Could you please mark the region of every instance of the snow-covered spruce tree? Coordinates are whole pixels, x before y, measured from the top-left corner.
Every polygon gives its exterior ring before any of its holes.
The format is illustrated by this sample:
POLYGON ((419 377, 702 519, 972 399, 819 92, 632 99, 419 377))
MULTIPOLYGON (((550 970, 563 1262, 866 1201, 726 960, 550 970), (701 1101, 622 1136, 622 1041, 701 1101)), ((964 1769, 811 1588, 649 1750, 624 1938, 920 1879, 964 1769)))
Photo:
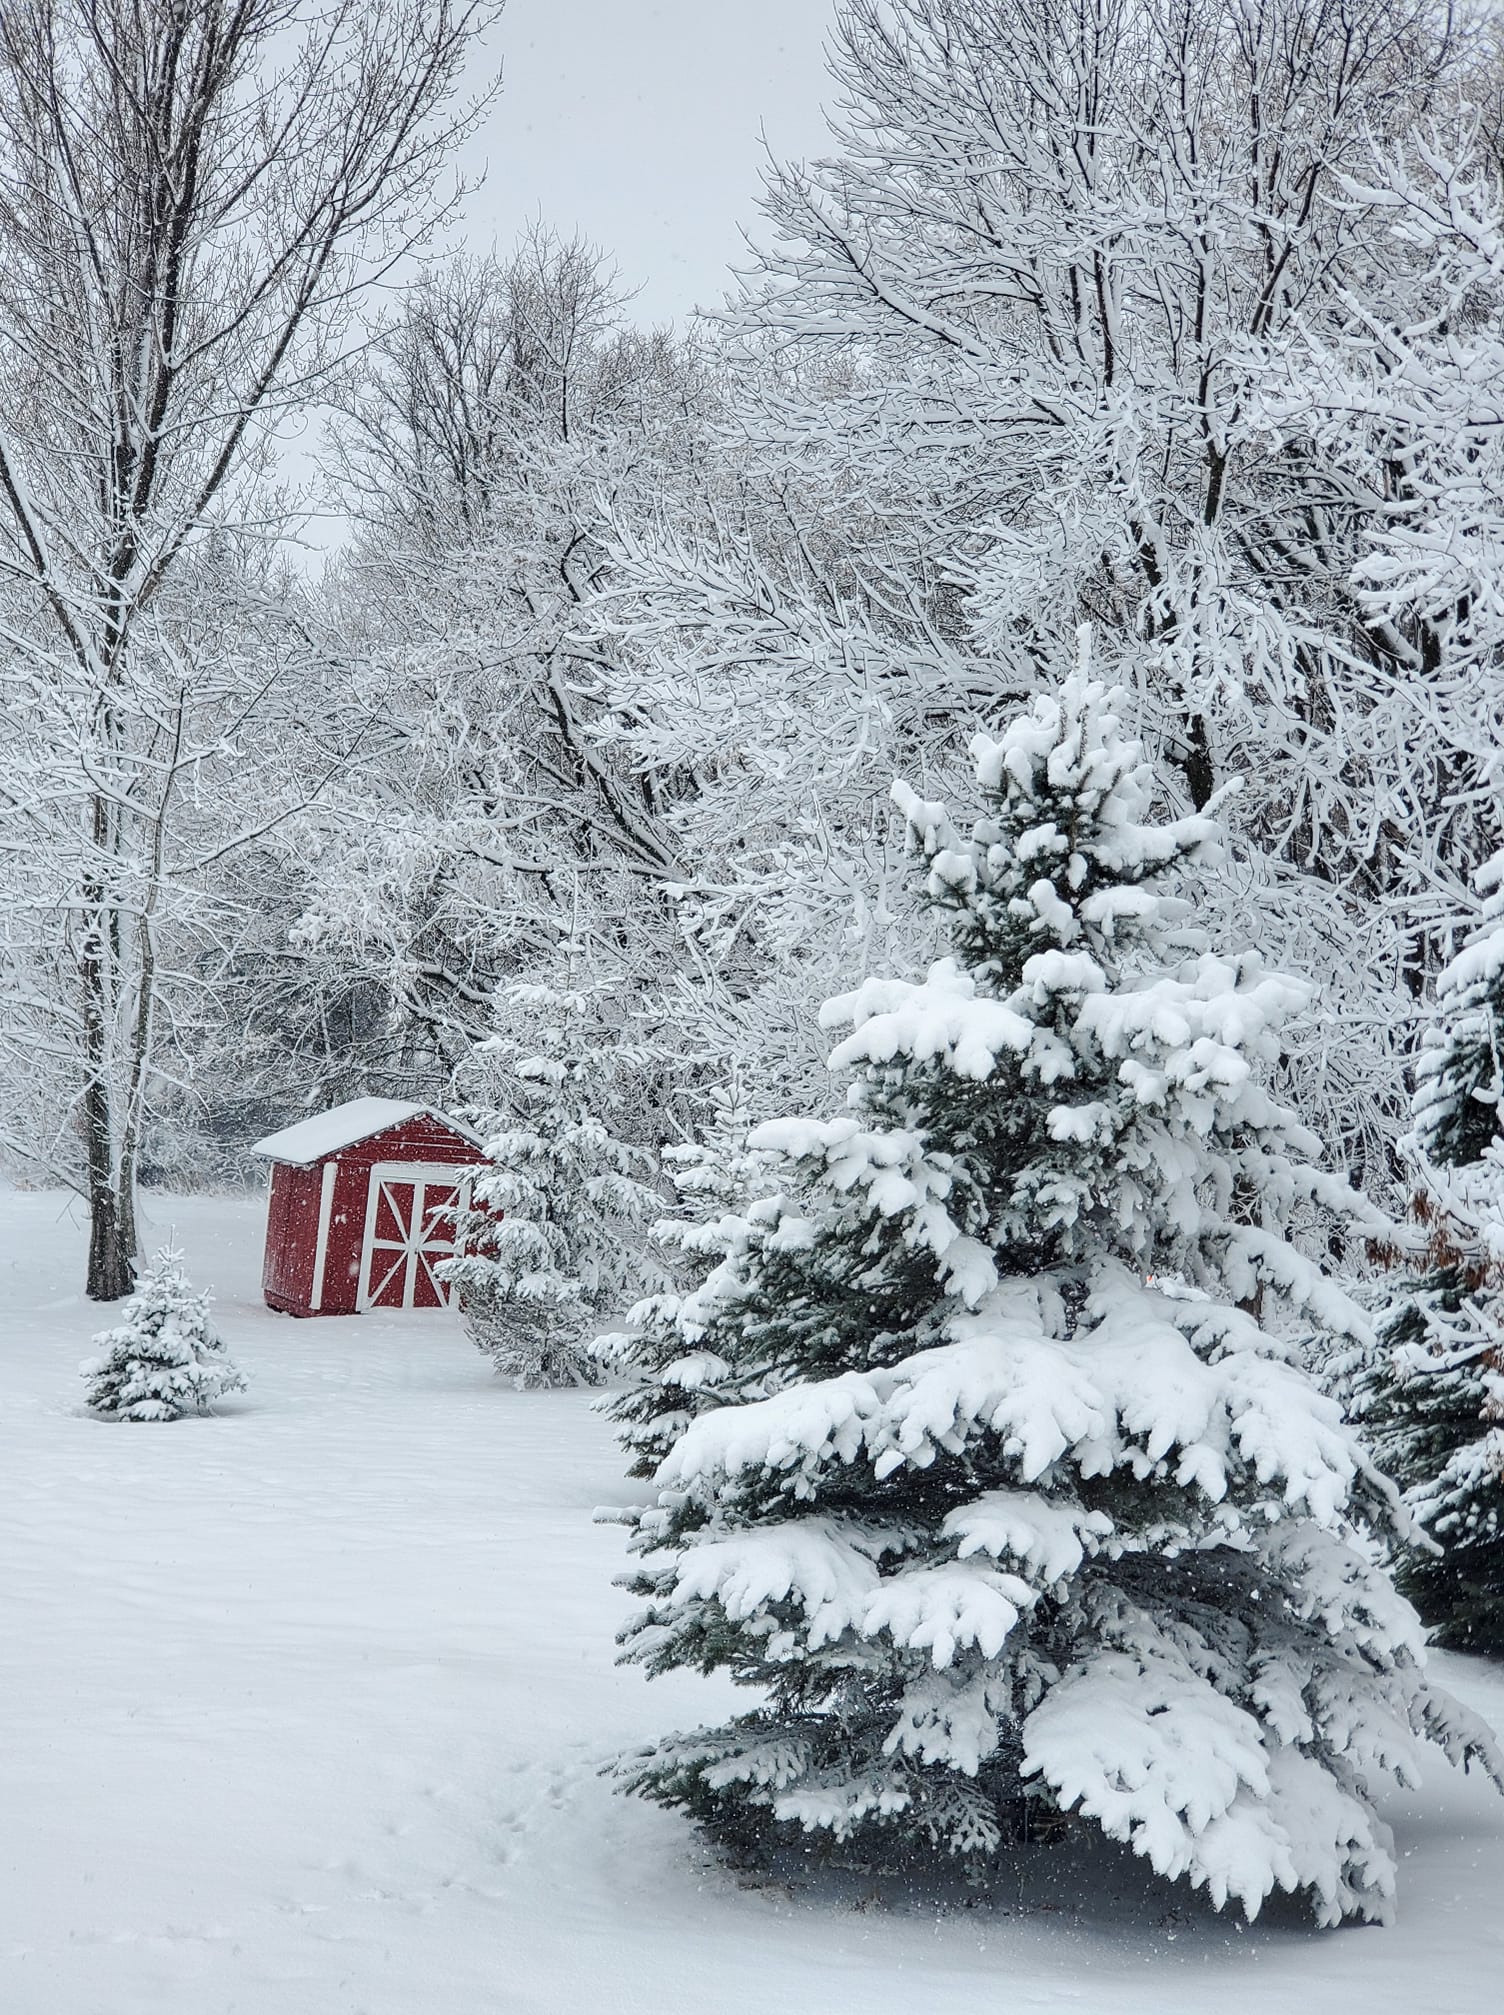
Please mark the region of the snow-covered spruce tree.
POLYGON ((1401 1556, 1398 1578, 1441 1644, 1457 1648, 1504 1653, 1504 1134, 1499 1103, 1504 1090, 1504 854, 1499 854, 1476 877, 1484 902, 1481 917, 1438 984, 1438 1015, 1418 1062, 1412 1147, 1420 1172, 1413 1208, 1426 1237, 1425 1266, 1406 1282, 1380 1327, 1381 1347, 1367 1397, 1366 1424, 1383 1465, 1403 1486, 1409 1506, 1436 1546, 1413 1546, 1401 1556))
MULTIPOLYGON (((1436 990, 1437 1016, 1425 1033, 1417 1066, 1413 1115, 1416 1144, 1428 1162, 1438 1169, 1482 1172, 1504 1143, 1504 854, 1503 850, 1484 863, 1473 879, 1483 906, 1460 949, 1439 976, 1436 990)), ((1479 1195, 1504 1186, 1489 1183, 1485 1173, 1479 1195)))
POLYGON ((1339 1414, 1295 1364, 1287 1336, 1302 1327, 1362 1335, 1361 1311, 1282 1235, 1282 1218, 1302 1199, 1340 1218, 1362 1218, 1361 1200, 1315 1166, 1319 1145, 1261 1085, 1306 988, 1241 955, 1199 949, 1171 884, 1215 848, 1212 818, 1147 824, 1148 774, 1101 688, 1080 676, 972 752, 986 809, 963 837, 938 806, 899 791, 955 948, 921 983, 870 981, 827 1011, 855 1027, 831 1061, 854 1075, 844 1115, 775 1122, 752 1137, 788 1157, 785 1193, 760 1204, 696 1313, 695 1343, 732 1361, 754 1355, 786 1382, 766 1397, 700 1414, 657 1470, 658 1500, 635 1517, 642 1613, 624 1631, 625 1656, 650 1670, 724 1668, 765 1697, 729 1725, 667 1740, 620 1765, 628 1787, 689 1813, 747 1854, 817 1833, 881 1862, 949 1852, 979 1869, 1038 1812, 1077 1813, 1172 1875, 1254 1912, 1275 1889, 1300 1893, 1323 1923, 1388 1915, 1396 1876, 1390 1835, 1372 1806, 1378 1777, 1414 1778, 1422 1738, 1504 1773, 1484 1727, 1423 1679, 1418 1624, 1364 1541, 1404 1515, 1339 1414))
POLYGON ((122 1323, 95 1336, 98 1354, 82 1363, 80 1370, 87 1383, 87 1403, 94 1412, 112 1418, 139 1421, 168 1420, 207 1410, 215 1399, 244 1388, 247 1380, 229 1359, 224 1343, 208 1318, 209 1295, 194 1290, 184 1272, 181 1252, 168 1248, 159 1251, 122 1309, 122 1323))
POLYGON ((481 1045, 477 1057, 488 1073, 493 1104, 480 1118, 488 1166, 474 1179, 470 1209, 459 1218, 459 1256, 443 1265, 474 1340, 519 1388, 590 1384, 599 1376, 593 1345, 603 1317, 617 1316, 641 1279, 645 1231, 663 1202, 650 1183, 652 1155, 615 1132, 619 1051, 591 1010, 601 989, 516 984, 501 993, 508 1029, 481 1045))
POLYGON ((1380 1328, 1381 1353, 1364 1417, 1379 1460, 1404 1488, 1410 1510, 1435 1545, 1412 1545, 1401 1554, 1396 1579, 1444 1647, 1504 1653, 1504 1330, 1499 1323, 1500 1262, 1489 1259, 1453 1216, 1427 1197, 1428 1271, 1410 1281, 1380 1328))
POLYGON ((636 1379, 606 1407, 633 1459, 631 1474, 648 1478, 695 1415, 730 1398, 757 1397, 765 1390, 756 1364, 732 1363, 714 1351, 697 1347, 703 1303, 714 1307, 722 1266, 742 1245, 748 1233, 747 1213, 753 1203, 776 1192, 779 1154, 750 1144, 753 1124, 743 1066, 735 1059, 726 1079, 708 1092, 706 1119, 699 1139, 663 1148, 661 1157, 684 1207, 680 1215, 662 1218, 653 1226, 653 1238, 679 1279, 679 1288, 643 1299, 628 1312, 629 1332, 610 1340, 612 1361, 636 1379))
POLYGON ((710 1087, 704 1098, 705 1121, 696 1138, 664 1147, 661 1158, 689 1214, 661 1220, 655 1228, 655 1238, 693 1260, 706 1254, 723 1255, 726 1248, 714 1229, 720 1215, 741 1210, 750 1198, 765 1190, 768 1171, 780 1161, 777 1153, 751 1145, 754 1122, 745 1069, 740 1059, 732 1059, 724 1081, 710 1087))

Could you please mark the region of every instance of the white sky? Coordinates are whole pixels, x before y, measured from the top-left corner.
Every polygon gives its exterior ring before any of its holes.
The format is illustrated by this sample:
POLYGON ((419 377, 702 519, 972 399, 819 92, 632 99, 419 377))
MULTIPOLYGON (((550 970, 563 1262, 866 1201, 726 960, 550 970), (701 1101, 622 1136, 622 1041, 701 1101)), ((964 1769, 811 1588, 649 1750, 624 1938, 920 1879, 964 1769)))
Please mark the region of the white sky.
MULTIPOLYGON (((697 305, 715 308, 732 284, 727 267, 747 261, 741 228, 762 234, 758 209, 763 131, 776 156, 799 158, 827 150, 822 105, 834 91, 822 55, 836 0, 510 0, 474 66, 477 81, 502 68, 503 92, 458 164, 469 180, 484 172, 447 242, 503 251, 535 216, 567 236, 579 229, 616 264, 624 288, 638 290, 628 312, 644 324, 686 317, 697 305)), ((320 420, 305 414, 288 424, 280 444, 281 474, 295 488, 310 480, 320 420)), ((349 526, 342 512, 311 507, 303 518, 299 565, 313 566, 342 544, 349 526)))
POLYGON ((503 94, 463 161, 468 171, 486 167, 486 183, 470 197, 462 236, 478 249, 507 245, 534 215, 567 234, 578 228, 613 258, 627 287, 641 287, 632 313, 645 322, 683 316, 697 304, 716 306, 729 285, 725 269, 743 254, 738 226, 757 226, 761 128, 778 155, 804 156, 825 151, 821 103, 832 92, 822 53, 834 0, 510 0, 486 51, 504 70, 503 94))

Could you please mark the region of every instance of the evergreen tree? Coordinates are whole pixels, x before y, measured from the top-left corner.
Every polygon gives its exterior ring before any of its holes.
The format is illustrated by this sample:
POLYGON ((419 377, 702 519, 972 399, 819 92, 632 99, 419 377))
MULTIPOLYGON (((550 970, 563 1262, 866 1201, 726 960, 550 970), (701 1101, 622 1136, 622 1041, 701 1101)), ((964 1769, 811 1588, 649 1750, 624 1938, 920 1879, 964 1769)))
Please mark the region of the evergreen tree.
POLYGON ((1487 861, 1474 878, 1483 908, 1462 947, 1437 980, 1437 1020, 1426 1030, 1417 1067, 1413 1113, 1416 1143, 1426 1159, 1438 1169, 1479 1169, 1504 1140, 1504 1120, 1499 1112, 1504 1083, 1500 1044, 1504 1026, 1504 851, 1487 861))
POLYGON ((635 1517, 642 1612, 624 1632, 625 1656, 650 1670, 722 1668, 764 1697, 729 1725, 667 1740, 621 1765, 626 1783, 755 1855, 814 1833, 881 1862, 946 1851, 980 1869, 1037 1814, 1077 1813, 1172 1875, 1254 1912, 1274 1889, 1303 1894, 1322 1922, 1387 1916, 1396 1875, 1391 1839, 1372 1802, 1378 1776, 1413 1776, 1420 1737, 1501 1772, 1485 1729, 1422 1677, 1419 1629, 1367 1540, 1404 1517, 1393 1492, 1292 1357, 1298 1328, 1364 1338, 1363 1314, 1283 1233, 1296 1206, 1361 1219, 1360 1200, 1315 1165, 1320 1147, 1261 1082, 1307 989, 1243 954, 1207 950, 1171 886, 1214 853, 1214 818, 1147 823, 1149 777, 1107 694, 1081 674, 993 738, 972 742, 983 813, 963 836, 939 806, 898 790, 954 946, 921 983, 870 981, 826 1010, 853 1029, 831 1060, 852 1076, 845 1113, 765 1125, 751 1140, 786 1157, 781 1193, 752 1203, 734 1246, 697 1302, 686 1343, 767 1370, 768 1394, 700 1412, 657 1469, 658 1500, 635 1517))
POLYGON ((640 1300, 628 1314, 629 1332, 609 1340, 613 1361, 635 1375, 636 1382, 607 1407, 633 1457, 631 1474, 649 1478, 693 1416, 732 1397, 757 1397, 766 1389, 755 1365, 734 1365, 715 1351, 699 1347, 702 1303, 716 1299, 722 1266, 747 1236, 746 1213, 753 1201, 774 1192, 778 1154, 751 1145, 752 1119, 742 1065, 734 1059, 726 1080, 708 1092, 706 1121, 698 1139, 664 1148, 661 1157, 685 1209, 677 1216, 660 1218, 652 1234, 681 1279, 677 1289, 640 1300))
POLYGON ((662 1200, 647 1181, 653 1157, 614 1131, 616 1050, 590 1013, 597 990, 518 984, 503 991, 510 1027, 481 1047, 493 1079, 496 1107, 480 1121, 489 1165, 474 1178, 471 1208, 460 1216, 457 1240, 460 1256, 443 1264, 475 1341, 520 1388, 589 1384, 599 1376, 594 1343, 603 1318, 618 1314, 641 1273, 643 1233, 662 1200))
POLYGON ((121 1324, 95 1336, 98 1355, 84 1361, 79 1369, 87 1382, 87 1403, 92 1410, 107 1417, 140 1421, 176 1419, 189 1412, 206 1412, 216 1398, 245 1388, 246 1379, 229 1359, 224 1344, 208 1318, 209 1296, 194 1290, 185 1276, 181 1252, 168 1248, 159 1252, 123 1307, 121 1324))
POLYGON ((1380 1328, 1381 1349, 1364 1398, 1366 1422, 1382 1462, 1403 1486, 1409 1506, 1432 1543, 1412 1545, 1401 1554, 1397 1578, 1443 1646, 1504 1653, 1504 1218, 1504 1133, 1500 1113, 1500 1048, 1504 1025, 1504 860, 1501 853, 1476 878, 1485 902, 1478 922, 1438 982, 1438 1017, 1423 1046, 1417 1070, 1412 1148, 1420 1173, 1413 1207, 1426 1237, 1425 1265, 1405 1283, 1380 1328))
POLYGON ((754 1124, 745 1072, 740 1059, 732 1058, 725 1080, 710 1087, 704 1098, 706 1116, 697 1138, 664 1147, 661 1158, 688 1213, 680 1218, 662 1218, 654 1228, 655 1240, 689 1257, 692 1264, 708 1255, 723 1256, 726 1241, 715 1229, 719 1214, 739 1212, 765 1186, 767 1173, 778 1161, 776 1154, 750 1145, 754 1124))

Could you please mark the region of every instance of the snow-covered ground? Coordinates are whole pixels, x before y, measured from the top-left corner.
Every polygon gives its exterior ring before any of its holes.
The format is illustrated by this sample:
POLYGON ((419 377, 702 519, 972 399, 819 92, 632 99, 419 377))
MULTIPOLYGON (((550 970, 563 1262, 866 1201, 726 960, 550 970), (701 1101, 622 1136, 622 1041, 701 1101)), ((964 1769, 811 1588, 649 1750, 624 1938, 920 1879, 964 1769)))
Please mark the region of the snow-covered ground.
MULTIPOLYGON (((609 1432, 582 1396, 510 1392, 444 1316, 287 1321, 258 1303, 260 1206, 240 1200, 154 1200, 155 1226, 175 1229, 252 1389, 215 1418, 160 1426, 102 1423, 83 1414, 77 1367, 102 1316, 79 1297, 83 1236, 62 1197, 0 1193, 0 2010, 5 2015, 577 2015, 948 2015, 985 2008, 1141 2015, 1322 2015, 1325 2010, 1481 2015, 1498 2007, 1504 1972, 1504 1801, 1437 1761, 1422 1793, 1390 1801, 1404 1859, 1395 1927, 1316 1934, 1289 1912, 1247 1928, 1111 1859, 1043 1854, 992 1898, 875 1896, 854 1880, 818 1891, 746 1886, 709 1860, 679 1820, 614 1795, 596 1765, 633 1740, 722 1711, 725 1691, 689 1677, 650 1684, 613 1664, 621 1531, 591 1523, 592 1506, 627 1495, 609 1432)), ((1449 1659, 1448 1681, 1504 1727, 1504 1669, 1449 1659)))

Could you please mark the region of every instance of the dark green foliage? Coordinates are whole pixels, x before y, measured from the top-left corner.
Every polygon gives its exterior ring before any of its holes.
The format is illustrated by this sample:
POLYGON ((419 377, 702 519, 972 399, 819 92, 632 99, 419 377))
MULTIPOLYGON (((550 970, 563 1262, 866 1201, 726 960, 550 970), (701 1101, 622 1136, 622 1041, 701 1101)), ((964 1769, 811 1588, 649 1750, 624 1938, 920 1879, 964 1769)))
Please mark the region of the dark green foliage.
POLYGON ((1487 1282, 1438 1233, 1432 1240, 1436 1263, 1395 1305, 1381 1332, 1381 1354, 1365 1410, 1365 1421, 1381 1462, 1400 1484, 1423 1533, 1398 1558, 1397 1579, 1443 1647, 1504 1655, 1504 1342, 1496 1325, 1497 1289, 1490 1295, 1487 1282))
POLYGON ((1424 1265, 1401 1289, 1381 1330, 1381 1354, 1369 1383, 1365 1416, 1376 1445, 1431 1543, 1413 1546, 1400 1562, 1400 1578, 1440 1644, 1504 1654, 1504 1260, 1498 1227, 1504 1133, 1500 1123, 1501 1047, 1504 1027, 1504 855, 1498 855, 1476 877, 1483 910, 1437 985, 1437 1018, 1423 1045, 1416 1069, 1415 1146, 1420 1169, 1413 1211, 1428 1241, 1424 1265))

